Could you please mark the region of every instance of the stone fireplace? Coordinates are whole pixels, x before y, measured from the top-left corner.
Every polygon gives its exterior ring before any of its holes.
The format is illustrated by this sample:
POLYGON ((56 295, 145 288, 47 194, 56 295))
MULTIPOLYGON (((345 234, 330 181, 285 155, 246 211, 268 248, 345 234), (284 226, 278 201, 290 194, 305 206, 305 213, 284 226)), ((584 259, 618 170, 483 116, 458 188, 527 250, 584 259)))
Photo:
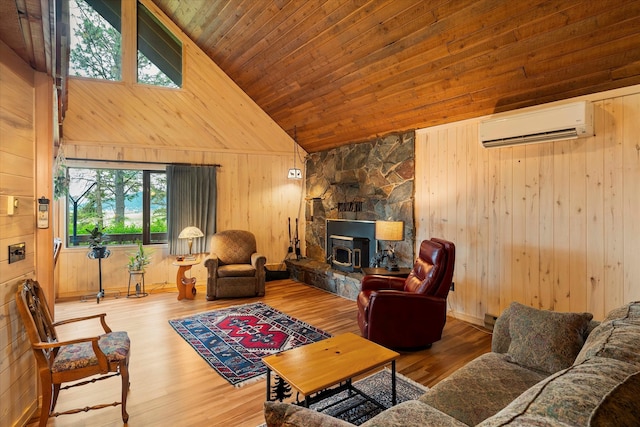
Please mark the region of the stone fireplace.
MULTIPOLYGON (((302 260, 286 260, 292 278, 353 300, 358 296, 362 274, 354 265, 349 267, 348 252, 338 252, 338 262, 348 264, 340 269, 329 263, 333 250, 330 241, 332 235, 344 237, 336 240, 343 244, 345 236, 353 238, 353 243, 364 247, 365 239, 369 241, 369 256, 361 255, 361 261, 369 263, 376 252, 375 220, 404 221, 404 241, 393 242, 400 267, 412 267, 414 259, 414 149, 415 133, 411 131, 400 134, 394 134, 317 153, 311 153, 306 159, 306 202, 305 209, 306 231, 305 237, 306 251, 302 260), (356 226, 369 223, 371 235, 353 234, 356 226), (335 232, 334 227, 346 227, 335 232)), ((340 251, 346 250, 346 245, 341 245, 340 251)), ((358 261, 351 252, 352 261, 358 261)))
MULTIPOLYGON (((367 267, 376 252, 376 243, 374 233, 376 220, 404 221, 405 241, 394 242, 400 267, 411 267, 414 259, 414 131, 405 133, 390 135, 365 142, 353 144, 322 152, 309 154, 306 163, 306 185, 307 191, 306 216, 306 257, 321 262, 332 262, 333 246, 330 240, 331 235, 369 239, 369 251, 366 261, 367 267), (360 227, 367 223, 370 228, 369 234, 362 234, 360 227)), ((347 256, 345 251, 340 256, 347 256)))

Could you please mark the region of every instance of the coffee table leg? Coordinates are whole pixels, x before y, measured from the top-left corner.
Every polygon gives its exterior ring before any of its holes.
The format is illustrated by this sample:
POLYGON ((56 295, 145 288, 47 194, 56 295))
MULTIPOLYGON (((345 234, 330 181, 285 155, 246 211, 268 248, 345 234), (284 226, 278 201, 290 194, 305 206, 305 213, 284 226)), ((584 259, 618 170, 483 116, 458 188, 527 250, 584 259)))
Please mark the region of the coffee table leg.
POLYGON ((392 362, 392 405, 395 406, 397 402, 396 389, 396 362, 394 359, 392 362))
POLYGON ((270 399, 271 395, 270 391, 271 385, 271 369, 267 367, 266 378, 266 400, 268 401, 272 400, 270 399))

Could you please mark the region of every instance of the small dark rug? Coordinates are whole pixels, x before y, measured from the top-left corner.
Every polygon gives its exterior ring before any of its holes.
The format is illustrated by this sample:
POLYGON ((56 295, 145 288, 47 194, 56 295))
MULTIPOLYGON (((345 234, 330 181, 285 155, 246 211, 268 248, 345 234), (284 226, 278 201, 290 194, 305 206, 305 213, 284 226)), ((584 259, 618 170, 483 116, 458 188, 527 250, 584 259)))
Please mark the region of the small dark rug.
MULTIPOLYGON (((373 403, 365 399, 358 394, 352 394, 350 398, 347 390, 311 405, 310 408, 356 425, 361 425, 384 410, 373 403)), ((391 371, 387 368, 355 382, 354 386, 381 404, 385 409, 391 407, 391 371)), ((418 398, 428 390, 428 388, 400 374, 396 374, 396 390, 397 404, 410 400, 418 398)), ((266 427, 265 423, 258 427, 266 427)))
MULTIPOLYGON (((361 424, 383 411, 378 406, 357 394, 341 402, 340 401, 348 397, 348 392, 344 391, 310 406, 311 408, 357 425, 361 424)), ((355 382, 354 386, 387 408, 391 407, 391 372, 388 368, 355 382)), ((402 375, 396 373, 396 391, 397 403, 418 398, 427 391, 427 387, 417 383, 402 375)))
POLYGON ((169 320, 170 325, 190 344, 203 359, 231 384, 237 387, 266 376, 266 368, 262 361, 263 357, 321 340, 330 337, 330 334, 279 311, 263 303, 257 302, 198 314, 178 319, 169 320))

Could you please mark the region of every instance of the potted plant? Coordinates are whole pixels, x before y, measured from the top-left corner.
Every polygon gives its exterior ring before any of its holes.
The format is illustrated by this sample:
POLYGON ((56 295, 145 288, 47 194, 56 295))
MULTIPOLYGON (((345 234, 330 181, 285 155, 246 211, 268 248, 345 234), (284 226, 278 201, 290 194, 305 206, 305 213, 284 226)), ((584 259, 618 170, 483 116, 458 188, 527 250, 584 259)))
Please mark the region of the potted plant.
POLYGON ((150 263, 151 257, 149 251, 145 249, 141 242, 138 242, 138 248, 136 252, 130 254, 129 259, 127 266, 129 272, 144 272, 145 267, 150 263))
POLYGON ((89 246, 91 250, 89 254, 90 257, 96 259, 105 258, 107 251, 105 243, 106 238, 101 228, 97 224, 92 230, 87 229, 89 232, 89 246))

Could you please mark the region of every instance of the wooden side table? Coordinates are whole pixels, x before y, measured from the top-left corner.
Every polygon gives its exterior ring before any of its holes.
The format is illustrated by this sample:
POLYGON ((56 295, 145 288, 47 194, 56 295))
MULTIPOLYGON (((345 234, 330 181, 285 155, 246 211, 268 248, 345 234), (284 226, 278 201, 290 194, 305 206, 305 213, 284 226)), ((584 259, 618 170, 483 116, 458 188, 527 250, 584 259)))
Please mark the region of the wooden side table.
POLYGON ((362 268, 363 274, 366 275, 380 275, 387 276, 402 277, 406 278, 411 273, 412 269, 410 268, 401 268, 395 271, 388 270, 382 267, 376 268, 375 266, 370 268, 362 268))
POLYGON ((176 278, 176 283, 178 291, 178 300, 187 299, 194 299, 196 292, 195 284, 196 282, 196 277, 186 277, 185 273, 190 270, 193 265, 197 265, 202 261, 197 256, 195 259, 179 261, 174 261, 173 265, 179 266, 176 278))

